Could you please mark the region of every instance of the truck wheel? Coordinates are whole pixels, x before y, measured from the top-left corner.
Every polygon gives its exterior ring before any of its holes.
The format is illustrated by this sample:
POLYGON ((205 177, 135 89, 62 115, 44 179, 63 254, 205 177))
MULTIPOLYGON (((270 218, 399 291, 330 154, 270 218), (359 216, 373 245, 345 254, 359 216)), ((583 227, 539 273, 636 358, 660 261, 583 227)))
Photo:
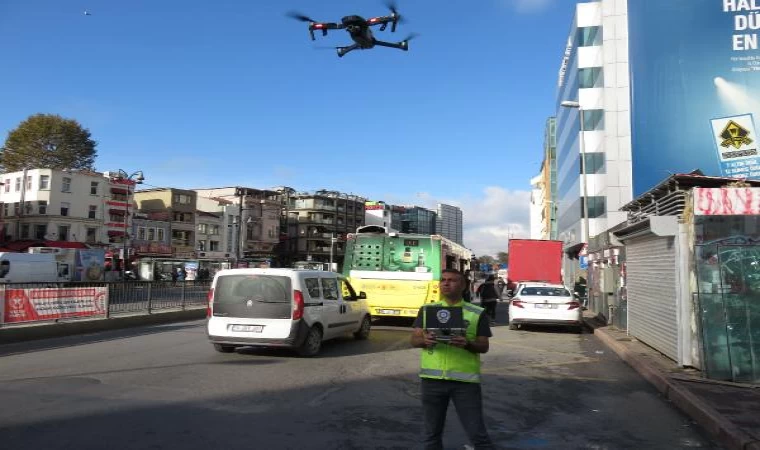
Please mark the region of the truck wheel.
POLYGON ((226 353, 232 353, 235 351, 236 347, 232 345, 214 344, 213 343, 214 348, 217 352, 226 353))
POLYGON ((358 331, 357 330, 354 334, 355 339, 360 340, 366 340, 369 336, 371 328, 371 321, 369 316, 365 316, 358 331))
POLYGON ((321 329, 315 325, 310 328, 307 336, 302 345, 297 350, 300 356, 310 357, 316 355, 319 351, 321 347, 322 339, 323 335, 321 329))

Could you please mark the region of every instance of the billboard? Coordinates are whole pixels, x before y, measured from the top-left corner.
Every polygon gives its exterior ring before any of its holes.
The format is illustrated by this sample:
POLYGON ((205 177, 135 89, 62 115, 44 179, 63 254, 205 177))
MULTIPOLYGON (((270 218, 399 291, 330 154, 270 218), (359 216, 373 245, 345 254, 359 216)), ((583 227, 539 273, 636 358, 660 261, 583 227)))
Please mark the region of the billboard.
POLYGON ((740 0, 639 0, 628 2, 633 178, 634 196, 640 195, 670 175, 700 169, 707 175, 760 179, 759 139, 755 132, 755 123, 760 117, 760 16, 756 15, 756 1, 740 0))

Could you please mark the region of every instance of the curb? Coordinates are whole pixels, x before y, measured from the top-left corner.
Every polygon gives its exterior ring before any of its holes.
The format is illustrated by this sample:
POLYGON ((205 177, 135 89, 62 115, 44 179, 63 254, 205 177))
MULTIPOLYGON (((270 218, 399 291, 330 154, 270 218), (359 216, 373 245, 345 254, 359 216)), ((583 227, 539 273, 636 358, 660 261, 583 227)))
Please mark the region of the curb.
POLYGON ((684 387, 679 385, 666 374, 637 355, 604 329, 590 324, 588 318, 583 318, 587 326, 593 329, 594 334, 610 349, 648 381, 672 403, 715 437, 722 444, 731 450, 760 450, 760 443, 747 434, 741 429, 732 423, 711 406, 684 387))
POLYGON ((206 317, 206 308, 199 308, 181 311, 162 312, 148 315, 141 315, 122 317, 113 317, 105 319, 71 321, 72 322, 62 322, 40 325, 18 326, 0 328, 0 343, 4 344, 90 333, 148 325, 161 324, 202 319, 206 317))

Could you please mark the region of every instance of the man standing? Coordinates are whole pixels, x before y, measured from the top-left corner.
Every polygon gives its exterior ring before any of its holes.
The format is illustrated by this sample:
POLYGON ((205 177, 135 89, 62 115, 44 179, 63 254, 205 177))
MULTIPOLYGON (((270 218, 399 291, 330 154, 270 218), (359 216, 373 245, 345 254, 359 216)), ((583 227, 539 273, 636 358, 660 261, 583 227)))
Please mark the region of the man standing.
POLYGON ((465 282, 461 272, 451 269, 444 269, 441 274, 440 289, 444 301, 427 305, 421 308, 415 321, 411 342, 412 346, 422 348, 420 376, 424 421, 424 449, 429 450, 443 450, 442 437, 449 401, 453 400, 458 416, 463 427, 475 449, 494 449, 484 423, 480 379, 480 354, 489 351, 489 338, 492 334, 489 325, 489 321, 482 308, 463 301, 462 294, 465 282), (448 343, 438 343, 434 333, 424 328, 424 311, 426 307, 434 305, 462 308, 466 329, 465 336, 453 336, 448 343))

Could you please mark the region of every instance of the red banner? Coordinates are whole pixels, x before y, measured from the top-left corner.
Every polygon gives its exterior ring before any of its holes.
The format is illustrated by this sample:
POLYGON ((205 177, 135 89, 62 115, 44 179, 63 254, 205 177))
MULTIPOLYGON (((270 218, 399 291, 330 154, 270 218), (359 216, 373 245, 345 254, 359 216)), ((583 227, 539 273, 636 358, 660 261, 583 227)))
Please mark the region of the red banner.
POLYGON ((72 317, 106 316, 106 305, 107 287, 90 287, 88 288, 66 288, 62 289, 50 288, 28 289, 5 289, 3 323, 31 322, 72 317))

